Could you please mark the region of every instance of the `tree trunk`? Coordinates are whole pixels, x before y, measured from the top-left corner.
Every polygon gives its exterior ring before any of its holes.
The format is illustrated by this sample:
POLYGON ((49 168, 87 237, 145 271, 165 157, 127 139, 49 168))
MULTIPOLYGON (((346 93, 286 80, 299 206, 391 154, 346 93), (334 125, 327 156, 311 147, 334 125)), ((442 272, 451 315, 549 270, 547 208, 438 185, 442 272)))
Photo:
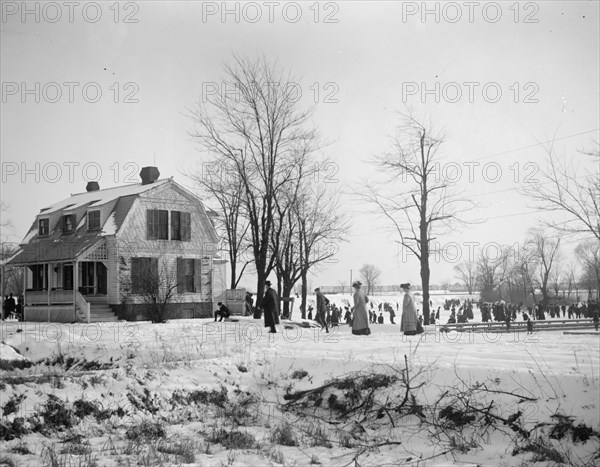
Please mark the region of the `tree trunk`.
POLYGON ((255 305, 257 308, 261 306, 263 300, 265 288, 265 281, 267 280, 267 276, 263 271, 262 273, 257 271, 257 282, 256 297, 256 301, 255 305))
POLYGON ((429 290, 430 278, 429 255, 428 242, 426 226, 422 224, 421 231, 421 273, 420 271, 422 288, 423 306, 423 321, 424 325, 429 325, 430 319, 430 308, 429 303, 430 297, 429 290))
POLYGON ((307 270, 303 270, 302 272, 301 279, 301 305, 302 319, 306 319, 307 299, 307 270))
POLYGON ((237 272, 236 265, 233 259, 230 258, 231 266, 231 268, 230 289, 235 289, 236 287, 236 276, 237 272))
POLYGON ((548 295, 547 286, 549 273, 547 272, 543 274, 542 279, 541 289, 542 295, 542 303, 547 305, 548 301, 548 295))
POLYGON ((430 273, 428 260, 426 260, 421 262, 421 280, 422 286, 423 308, 423 319, 424 325, 429 325, 430 321, 430 308, 429 304, 430 296, 429 291, 430 273))
MULTIPOLYGON (((293 284, 291 284, 287 282, 283 282, 282 287, 282 294, 279 298, 285 297, 289 297, 291 296, 291 292, 293 288, 293 284)), ((282 316, 287 316, 285 317, 291 318, 290 313, 290 302, 286 301, 283 304, 282 316)))

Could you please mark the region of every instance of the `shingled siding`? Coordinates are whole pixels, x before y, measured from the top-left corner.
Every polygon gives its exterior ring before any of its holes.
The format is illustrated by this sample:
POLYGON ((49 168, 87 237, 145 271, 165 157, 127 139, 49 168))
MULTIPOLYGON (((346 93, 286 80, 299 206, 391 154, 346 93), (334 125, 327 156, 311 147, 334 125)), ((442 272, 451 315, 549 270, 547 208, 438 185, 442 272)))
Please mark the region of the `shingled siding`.
POLYGON ((210 222, 202 206, 195 200, 190 199, 171 185, 166 185, 142 195, 134 202, 127 217, 116 236, 116 261, 114 265, 117 272, 118 280, 114 288, 118 303, 126 304, 118 315, 126 319, 144 319, 144 310, 147 306, 140 295, 131 294, 131 265, 133 257, 150 257, 159 259, 159 269, 172 273, 173 281, 177 281, 177 258, 197 259, 200 265, 200 291, 176 294, 173 299, 173 309, 171 318, 191 318, 212 316, 212 276, 213 264, 212 257, 214 253, 215 245, 210 222), (149 209, 169 210, 169 240, 151 240, 147 238, 147 213, 149 209), (189 212, 191 219, 191 236, 190 241, 171 240, 170 220, 172 211, 189 212))
MULTIPOLYGON (((201 266, 200 275, 201 287, 198 293, 188 292, 174 294, 170 304, 170 319, 185 318, 196 318, 209 317, 213 315, 212 285, 212 258, 208 257, 201 258, 189 256, 184 257, 200 260, 201 266)), ((133 257, 158 257, 151 252, 137 250, 135 255, 129 255, 122 248, 118 263, 118 272, 121 279, 118 284, 120 292, 120 305, 113 306, 113 310, 121 319, 134 320, 146 320, 145 311, 149 306, 144 300, 143 296, 131 293, 131 266, 133 257)), ((170 254, 163 254, 159 256, 159 267, 161 271, 171 272, 171 279, 176 283, 177 260, 178 256, 170 254)))
MULTIPOLYGON (((187 319, 210 318, 214 317, 214 311, 212 303, 206 302, 201 303, 191 303, 189 304, 175 303, 168 305, 169 315, 168 319, 187 319)), ((123 319, 129 321, 142 321, 149 320, 148 316, 146 312, 149 308, 149 304, 127 304, 125 305, 111 306, 113 312, 117 315, 119 319, 123 319)))
POLYGON ((227 288, 226 261, 222 260, 214 260, 213 263, 213 276, 212 283, 213 299, 215 310, 216 308, 216 303, 220 301, 225 302, 225 292, 227 288))
POLYGON ((118 267, 117 243, 115 236, 107 236, 106 240, 108 255, 108 261, 104 262, 107 268, 107 303, 111 305, 117 305, 120 303, 118 282, 119 282, 118 267))

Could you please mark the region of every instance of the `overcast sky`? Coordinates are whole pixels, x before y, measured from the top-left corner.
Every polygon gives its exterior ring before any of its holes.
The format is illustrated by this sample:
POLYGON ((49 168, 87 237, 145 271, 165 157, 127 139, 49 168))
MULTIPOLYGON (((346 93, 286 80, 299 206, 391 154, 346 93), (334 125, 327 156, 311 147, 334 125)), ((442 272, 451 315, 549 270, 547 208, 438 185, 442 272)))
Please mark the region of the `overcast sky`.
MULTIPOLYGON (((102 189, 138 180, 139 167, 156 164, 162 174, 190 187, 184 173, 202 167, 202 156, 187 133, 193 126, 186 113, 213 84, 220 85, 221 67, 234 54, 252 57, 264 54, 297 74, 302 95, 300 105, 314 105, 314 124, 331 144, 324 151, 337 164, 335 178, 346 191, 353 191, 372 170, 366 161, 388 148, 401 111, 407 106, 445 132, 444 161, 462 166, 459 182, 468 196, 485 206, 475 214, 482 222, 442 240, 463 245, 465 255, 472 242, 522 243, 528 230, 541 217, 516 190, 522 180, 544 165, 544 149, 538 144, 555 137, 557 153, 568 158, 600 139, 599 6, 598 1, 506 2, 249 2, 156 2, 60 2, 42 3, 2 2, 1 61, 2 97, 1 123, 2 199, 10 206, 3 216, 11 220, 15 229, 2 232, 3 239, 20 241, 40 208, 83 190, 89 179, 98 179, 102 189)), ((338 285, 367 262, 377 265, 383 272, 381 283, 420 282, 417 262, 401 256, 394 238, 377 217, 347 195, 344 202, 353 219, 348 243, 339 245, 335 259, 312 278, 312 285, 338 285)), ((452 262, 432 259, 432 283, 453 280, 452 262)), ((580 156, 582 172, 598 169, 580 156)), ((577 239, 568 239, 563 246, 566 253, 575 246, 577 239)))

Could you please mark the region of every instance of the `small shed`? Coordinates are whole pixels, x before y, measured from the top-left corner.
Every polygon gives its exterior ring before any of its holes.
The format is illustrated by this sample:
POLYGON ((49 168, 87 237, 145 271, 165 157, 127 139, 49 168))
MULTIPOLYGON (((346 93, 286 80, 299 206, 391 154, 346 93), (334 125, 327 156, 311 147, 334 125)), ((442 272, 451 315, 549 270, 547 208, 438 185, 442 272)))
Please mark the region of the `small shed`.
POLYGON ((244 316, 246 308, 246 289, 227 289, 225 296, 225 304, 230 311, 232 315, 244 316))

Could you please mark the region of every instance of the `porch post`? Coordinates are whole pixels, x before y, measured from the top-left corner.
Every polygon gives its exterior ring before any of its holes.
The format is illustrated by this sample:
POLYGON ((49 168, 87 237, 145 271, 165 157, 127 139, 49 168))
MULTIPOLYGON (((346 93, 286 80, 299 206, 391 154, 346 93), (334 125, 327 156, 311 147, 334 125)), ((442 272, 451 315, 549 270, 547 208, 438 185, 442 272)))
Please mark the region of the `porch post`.
POLYGON ((97 275, 97 261, 94 261, 93 264, 94 264, 93 269, 94 287, 93 292, 94 290, 94 295, 97 295, 97 288, 98 284, 97 275))
POLYGON ((52 263, 48 263, 46 266, 47 268, 47 272, 46 276, 47 282, 46 287, 47 285, 47 303, 49 307, 51 304, 51 295, 50 290, 51 292, 52 274, 52 263))
MULTIPOLYGON (((0 291, 0 299, 1 303, 0 306, 2 307, 0 310, 0 316, 2 320, 6 319, 5 315, 4 317, 6 311, 5 308, 6 305, 4 297, 5 297, 4 290, 4 284, 6 279, 5 274, 5 265, 3 261, 2 263, 1 270, 0 291)), ((2 244, 2 249, 4 249, 3 246, 2 244)))
POLYGON ((78 271, 79 261, 75 260, 73 262, 73 299, 74 305, 75 321, 77 321, 77 303, 78 281, 78 271))
POLYGON ((27 266, 23 266, 23 293, 22 314, 22 321, 26 321, 25 313, 27 300, 26 299, 27 281, 28 277, 27 272, 27 266))

